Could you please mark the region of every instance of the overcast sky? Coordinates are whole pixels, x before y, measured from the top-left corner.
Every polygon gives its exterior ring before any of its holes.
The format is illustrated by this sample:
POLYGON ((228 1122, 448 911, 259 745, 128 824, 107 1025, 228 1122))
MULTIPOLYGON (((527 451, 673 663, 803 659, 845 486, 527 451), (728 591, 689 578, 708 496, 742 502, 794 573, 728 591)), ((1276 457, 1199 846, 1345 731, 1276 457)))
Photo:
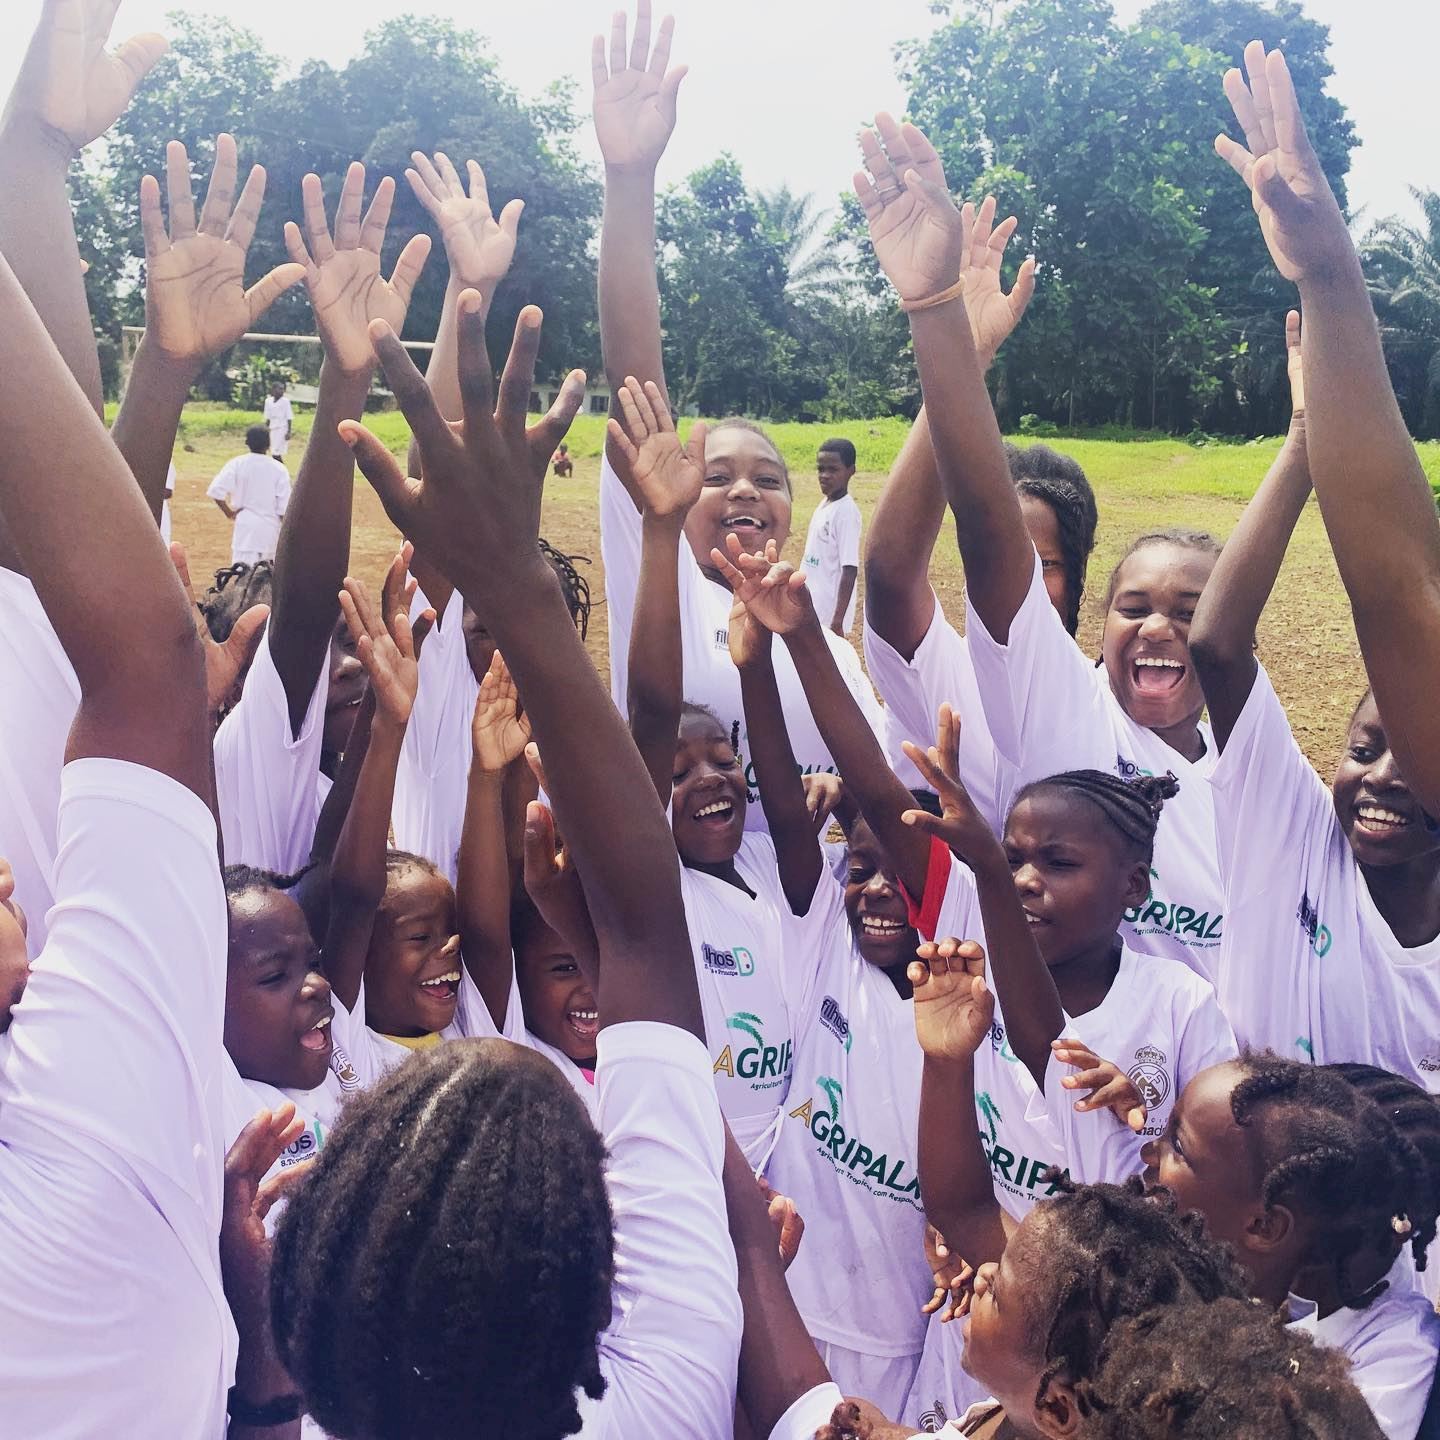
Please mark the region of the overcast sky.
MULTIPOLYGON (((661 180, 677 179, 726 148, 738 157, 749 180, 765 189, 782 181, 831 203, 853 171, 855 127, 867 113, 904 104, 891 53, 896 42, 928 33, 938 23, 925 0, 671 0, 677 20, 675 58, 693 66, 681 92, 681 116, 661 180)), ((488 36, 505 77, 523 93, 537 93, 556 78, 574 83, 583 110, 588 99, 589 36, 609 25, 605 0, 534 0, 484 5, 469 0, 213 0, 178 7, 175 0, 123 0, 115 33, 165 28, 165 14, 177 8, 224 15, 258 32, 268 46, 296 65, 313 56, 340 65, 358 50, 364 32, 392 14, 413 11, 449 17, 488 36)), ((1413 213, 1406 185, 1440 186, 1440 163, 1434 141, 1434 59, 1440 52, 1440 3, 1424 0, 1305 0, 1308 12, 1332 26, 1333 91, 1348 108, 1362 143, 1351 158, 1350 199, 1372 219, 1399 211, 1413 213)), ((41 0, 3 0, 0 27, 0 93, 7 93, 41 0)), ((1126 21, 1143 9, 1144 0, 1116 0, 1116 11, 1126 21)), ((587 125, 578 136, 586 154, 596 154, 587 125)))

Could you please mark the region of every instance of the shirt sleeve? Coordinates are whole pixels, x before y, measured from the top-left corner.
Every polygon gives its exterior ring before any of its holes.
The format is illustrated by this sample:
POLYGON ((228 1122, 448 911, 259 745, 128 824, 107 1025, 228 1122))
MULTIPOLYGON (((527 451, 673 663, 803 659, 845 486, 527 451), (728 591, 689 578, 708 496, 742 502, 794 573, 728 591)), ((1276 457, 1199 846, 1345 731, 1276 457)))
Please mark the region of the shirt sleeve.
POLYGON ((622 715, 628 714, 628 658, 634 610, 638 589, 642 535, 642 522, 640 514, 606 456, 602 455, 599 499, 601 548, 604 576, 612 695, 622 715))
POLYGON ((639 1435, 682 1434, 697 1440, 731 1440, 742 1315, 722 1182, 724 1131, 707 1052, 697 1037, 665 1024, 633 1022, 602 1029, 598 1040, 596 1078, 600 1127, 610 1153, 607 1181, 614 1215, 616 1247, 612 1321, 599 1342, 607 1389, 597 1433, 610 1440, 639 1435))
POLYGON ((236 469, 236 460, 231 460, 224 465, 211 482, 206 491, 207 497, 218 500, 225 500, 233 491, 236 469))
POLYGON ((829 1424, 835 1407, 844 1403, 845 1397, 834 1381, 828 1381, 811 1389, 794 1401, 770 1432, 769 1440, 813 1440, 818 1428, 829 1424))
POLYGON ((1111 1110, 1079 1112, 1073 1108, 1084 1092, 1068 1090, 1061 1083, 1065 1077, 1077 1073, 1074 1067, 1058 1060, 1052 1052, 1045 1072, 1043 1093, 1024 1066, 1015 1066, 1015 1080, 1028 1099, 1025 1120, 1049 1138, 1052 1147, 1064 1155, 1066 1170, 1077 1184, 1111 1183, 1118 1184, 1145 1169, 1141 1153, 1146 1138, 1130 1130, 1111 1110))
POLYGON ((307 864, 319 813, 317 786, 329 681, 328 654, 322 663, 300 731, 292 736, 288 700, 271 651, 268 625, 238 702, 220 726, 215 738, 216 789, 227 863, 243 863, 290 874, 307 864))
POLYGON ((849 504, 842 507, 836 518, 835 538, 839 565, 843 567, 850 566, 858 569, 862 526, 861 513, 852 497, 849 504))

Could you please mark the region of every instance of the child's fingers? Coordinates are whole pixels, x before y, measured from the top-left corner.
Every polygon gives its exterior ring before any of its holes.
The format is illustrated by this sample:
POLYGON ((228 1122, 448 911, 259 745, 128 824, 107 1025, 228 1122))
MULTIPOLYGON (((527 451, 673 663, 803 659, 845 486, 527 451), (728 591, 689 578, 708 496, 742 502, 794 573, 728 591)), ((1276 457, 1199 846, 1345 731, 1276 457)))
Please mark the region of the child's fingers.
POLYGON ((553 815, 548 806, 538 801, 532 801, 527 805, 523 842, 523 877, 526 888, 532 895, 539 893, 554 879, 557 868, 553 815))
MULTIPOLYGON (((632 468, 639 459, 639 450, 625 430, 620 421, 612 417, 607 422, 607 436, 618 448, 632 468)), ((624 405, 626 392, 623 385, 616 398, 624 405)))
POLYGON ((317 1162, 319 1156, 313 1156, 303 1161, 286 1167, 262 1182, 258 1189, 253 1207, 254 1215, 263 1221, 278 1202, 310 1174, 317 1162))
POLYGON ((353 598, 347 590, 341 590, 338 596, 341 611, 353 640, 359 645, 362 639, 368 639, 368 633, 353 598))
POLYGON ((1061 1083, 1065 1088, 1076 1089, 1090 1089, 1107 1084, 1114 1078, 1115 1072, 1108 1067, 1099 1066, 1084 1070, 1076 1074, 1063 1076, 1061 1083))
POLYGON ((346 577, 344 584, 345 592, 351 596, 354 606, 365 629, 372 639, 377 641, 387 634, 383 619, 378 613, 372 601, 367 588, 362 581, 354 577, 346 577))

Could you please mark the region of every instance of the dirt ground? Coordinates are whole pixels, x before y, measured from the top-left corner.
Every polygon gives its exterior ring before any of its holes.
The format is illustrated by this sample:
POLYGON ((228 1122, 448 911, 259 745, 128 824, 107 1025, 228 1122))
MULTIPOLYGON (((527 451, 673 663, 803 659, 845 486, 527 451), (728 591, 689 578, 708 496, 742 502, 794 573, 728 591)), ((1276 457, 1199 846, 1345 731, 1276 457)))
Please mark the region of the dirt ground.
MULTIPOLYGON (((1302 519, 1275 594, 1259 629, 1260 654, 1288 708, 1296 734, 1313 763, 1328 777, 1337 759, 1347 720, 1365 683, 1347 604, 1314 502, 1302 519)), ((1089 653, 1097 653, 1102 595, 1112 566, 1130 538, 1148 527, 1183 525, 1227 535, 1274 452, 1274 445, 1243 447, 1226 456, 1224 477, 1217 480, 1216 459, 1175 446, 1151 447, 1093 442, 1057 443, 1057 448, 1076 450, 1095 487, 1101 518, 1099 542, 1090 566, 1090 590, 1084 609, 1080 639, 1089 653)), ((174 537, 187 545, 196 580, 228 562, 230 525, 203 492, 213 474, 242 447, 239 424, 234 433, 198 434, 176 451, 178 477, 174 508, 174 537)), ((549 481, 544 512, 545 537, 568 553, 591 557, 587 572, 596 601, 590 625, 589 649, 602 673, 607 673, 607 624, 597 519, 598 458, 578 453, 574 478, 549 481)), ((395 550, 397 536, 367 484, 357 476, 352 568, 362 579, 377 581, 395 550)), ((963 580, 949 527, 941 536, 931 576, 951 619, 963 622, 963 580)), ((791 558, 795 560, 818 495, 812 473, 797 471, 791 558)), ((867 521, 883 485, 883 474, 861 474, 851 485, 867 521)), ((288 458, 292 476, 298 467, 300 444, 295 443, 288 458)))

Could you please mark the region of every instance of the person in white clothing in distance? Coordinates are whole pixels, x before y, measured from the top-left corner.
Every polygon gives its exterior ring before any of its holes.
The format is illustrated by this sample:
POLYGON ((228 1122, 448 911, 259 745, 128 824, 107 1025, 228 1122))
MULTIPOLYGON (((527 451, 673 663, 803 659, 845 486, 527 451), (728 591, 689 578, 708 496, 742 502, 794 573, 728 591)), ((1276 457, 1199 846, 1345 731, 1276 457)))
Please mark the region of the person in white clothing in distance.
POLYGON ((283 463, 286 456, 293 429, 293 414, 292 405, 283 380, 276 379, 271 382, 270 393, 264 402, 263 415, 270 439, 270 452, 274 458, 283 463))
POLYGON ((231 550, 231 564, 250 564, 274 558, 282 521, 290 499, 291 485, 287 469, 270 454, 271 435, 264 425, 251 426, 246 433, 247 454, 230 459, 215 476, 206 492, 229 521, 234 522, 231 550))
POLYGON ((862 524, 859 508, 848 488, 857 468, 854 444, 843 437, 824 441, 817 454, 817 476, 822 498, 811 519, 806 538, 803 562, 814 605, 823 622, 837 635, 847 637, 854 622, 856 605, 855 586, 858 573, 862 524))

